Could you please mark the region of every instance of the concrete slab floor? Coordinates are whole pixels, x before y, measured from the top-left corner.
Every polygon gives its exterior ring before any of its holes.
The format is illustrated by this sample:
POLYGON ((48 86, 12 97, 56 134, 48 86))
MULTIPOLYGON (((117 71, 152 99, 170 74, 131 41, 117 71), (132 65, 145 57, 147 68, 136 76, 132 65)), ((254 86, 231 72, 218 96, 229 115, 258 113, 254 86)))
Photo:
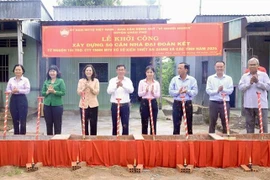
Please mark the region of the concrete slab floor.
MULTIPOLYGON (((73 111, 64 111, 63 115, 62 130, 62 134, 82 134, 81 125, 79 112, 73 111)), ((98 135, 112 135, 112 123, 110 113, 101 113, 104 115, 99 115, 98 120, 98 127, 97 131, 98 135)), ((167 120, 161 110, 158 115, 157 126, 157 135, 172 135, 173 131, 173 120, 167 120)), ((141 123, 139 111, 138 107, 133 107, 135 108, 131 108, 129 130, 129 134, 141 134, 141 123)), ((37 116, 32 116, 28 119, 26 128, 27 130, 27 134, 34 134, 36 131, 36 126, 37 116)), ((194 133, 208 133, 208 124, 203 125, 194 125, 193 128, 194 133)), ((46 126, 44 117, 40 117, 40 134, 46 134, 46 126)), ((181 130, 180 134, 185 134, 184 126, 182 121, 181 130)), ((8 132, 12 133, 13 129, 8 132)), ((149 126, 149 132, 150 130, 150 124, 149 126)), ((119 130, 122 132, 122 129, 119 130)))
MULTIPOLYGON (((82 134, 80 118, 79 111, 64 111, 63 117, 62 128, 62 134, 82 134)), ((98 135, 112 135, 112 124, 110 112, 108 111, 100 114, 98 118, 98 127, 97 131, 98 135)), ((171 116, 168 118, 160 111, 158 115, 157 128, 157 135, 173 135, 173 121, 167 119, 172 119, 171 116)), ((129 134, 141 134, 141 123, 139 111, 139 107, 132 107, 131 109, 129 129, 129 134)), ((35 134, 36 130, 36 124, 37 116, 30 116, 27 122, 27 134, 35 134)), ((193 134, 207 134, 209 126, 208 124, 203 123, 200 125, 193 125, 193 134)), ((42 116, 40 119, 40 134, 46 134, 46 126, 45 121, 42 116)), ((241 134, 245 134, 247 130, 243 129, 234 129, 234 132, 241 134)), ((240 116, 240 111, 235 110, 230 112, 236 116, 240 116)), ((181 129, 181 134, 185 134, 185 131, 183 122, 182 120, 181 129)), ((9 132, 10 133, 14 132, 12 128, 9 132)), ((267 128, 270 130, 270 123, 267 128)), ((256 129, 256 134, 260 130, 256 129)), ((150 124, 149 126, 149 132, 150 130, 150 124)), ((122 132, 122 129, 119 130, 122 132)))

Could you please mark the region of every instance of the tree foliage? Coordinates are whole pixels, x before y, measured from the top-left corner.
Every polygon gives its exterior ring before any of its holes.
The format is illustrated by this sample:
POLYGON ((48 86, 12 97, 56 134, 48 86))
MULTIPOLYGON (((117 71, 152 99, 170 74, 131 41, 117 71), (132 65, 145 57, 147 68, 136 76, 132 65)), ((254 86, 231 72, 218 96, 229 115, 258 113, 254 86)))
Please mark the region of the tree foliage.
POLYGON ((153 5, 158 1, 156 0, 145 0, 145 2, 149 5, 153 5))
MULTIPOLYGON (((169 95, 169 94, 168 90, 171 79, 175 76, 175 64, 174 57, 170 57, 165 60, 162 61, 162 82, 161 91, 162 95, 169 95)), ((156 75, 158 80, 160 81, 160 66, 158 61, 156 60, 157 67, 157 71, 156 75)))
POLYGON ((57 0, 58 5, 63 6, 108 6, 121 5, 121 0, 57 0))

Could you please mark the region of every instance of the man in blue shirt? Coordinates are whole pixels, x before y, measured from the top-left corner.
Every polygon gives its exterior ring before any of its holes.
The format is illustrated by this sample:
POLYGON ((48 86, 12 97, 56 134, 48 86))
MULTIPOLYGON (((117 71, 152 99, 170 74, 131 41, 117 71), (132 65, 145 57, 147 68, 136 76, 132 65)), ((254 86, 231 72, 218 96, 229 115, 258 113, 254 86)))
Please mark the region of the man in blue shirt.
POLYGON ((215 63, 215 67, 216 73, 208 77, 207 82, 206 91, 209 96, 209 119, 210 117, 209 124, 209 133, 215 133, 215 129, 217 120, 219 115, 223 129, 223 133, 226 134, 227 132, 225 114, 223 102, 223 98, 222 94, 224 94, 225 98, 227 111, 228 119, 229 121, 230 107, 229 103, 230 99, 229 95, 233 92, 233 81, 231 77, 225 74, 224 73, 225 67, 225 63, 222 61, 218 61, 215 63))
POLYGON ((244 94, 244 103, 246 122, 246 127, 247 133, 254 133, 255 127, 255 121, 256 117, 259 117, 258 110, 258 103, 257 92, 261 93, 261 105, 262 111, 263 131, 264 133, 268 133, 268 102, 267 93, 270 89, 270 81, 268 75, 264 72, 258 71, 259 64, 259 60, 256 58, 251 58, 248 62, 248 67, 250 71, 250 72, 244 74, 241 78, 239 84, 239 90, 241 90, 244 94))
POLYGON ((174 127, 173 134, 180 134, 180 130, 181 120, 183 115, 182 104, 182 97, 184 98, 185 104, 186 113, 187 121, 188 134, 193 134, 192 129, 193 112, 192 101, 193 97, 197 96, 198 91, 197 82, 195 78, 191 76, 188 75, 189 67, 189 65, 183 62, 178 64, 178 75, 173 78, 172 79, 169 86, 169 94, 174 98, 173 109, 173 121, 174 127))

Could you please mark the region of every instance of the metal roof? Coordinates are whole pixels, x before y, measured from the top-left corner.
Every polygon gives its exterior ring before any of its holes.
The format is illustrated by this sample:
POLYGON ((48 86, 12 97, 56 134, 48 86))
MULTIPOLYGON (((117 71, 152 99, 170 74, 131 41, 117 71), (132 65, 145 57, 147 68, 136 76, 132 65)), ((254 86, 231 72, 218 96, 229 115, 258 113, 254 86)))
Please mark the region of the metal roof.
POLYGON ((204 14, 200 15, 196 15, 199 16, 259 16, 270 15, 268 14, 207 14, 203 15, 204 14))
POLYGON ((237 19, 241 19, 245 17, 252 17, 263 16, 267 16, 270 14, 238 14, 222 15, 212 15, 208 14, 210 15, 196 15, 192 22, 192 23, 209 22, 226 22, 233 21, 237 19))
POLYGON ((230 20, 231 21, 224 22, 224 33, 225 35, 223 39, 224 39, 224 42, 230 41, 240 38, 244 36, 248 33, 249 37, 251 34, 256 35, 267 35, 269 34, 268 30, 270 27, 270 15, 268 14, 266 15, 246 15, 246 16, 230 20))
POLYGON ((40 21, 40 18, 0 18, 0 21, 40 21))
POLYGON ((148 19, 157 19, 161 18, 160 6, 82 6, 69 6, 71 7, 65 6, 57 6, 55 7, 54 8, 54 19, 57 20, 117 20, 124 19, 122 20, 148 19))
POLYGON ((242 15, 197 15, 192 22, 193 23, 204 23, 208 22, 206 23, 211 22, 223 22, 231 20, 237 18, 242 17, 242 15))
POLYGON ((225 22, 223 23, 228 23, 236 21, 246 21, 244 22, 248 24, 255 23, 270 22, 270 14, 267 14, 263 15, 246 15, 242 17, 236 18, 225 22))
POLYGON ((270 22, 270 15, 259 15, 261 16, 257 15, 259 16, 247 16, 243 17, 246 18, 248 24, 252 23, 263 22, 270 22))
POLYGON ((52 18, 47 10, 41 1, 42 0, 4 0, 6 1, 0 0, 0 19, 9 19, 13 20, 22 19, 52 19, 52 18))
POLYGON ((73 22, 88 21, 123 21, 132 20, 130 21, 135 20, 133 21, 138 20, 163 20, 165 21, 170 19, 162 18, 156 18, 150 19, 152 18, 148 19, 150 18, 139 18, 137 19, 81 19, 65 20, 41 20, 41 22, 73 22))
POLYGON ((11 1, 16 2, 18 2, 25 1, 23 2, 28 1, 42 1, 40 0, 0 0, 0 2, 13 2, 11 1))
POLYGON ((107 19, 102 19, 96 20, 90 19, 92 20, 44 20, 40 22, 44 25, 97 25, 116 24, 140 24, 138 23, 144 24, 148 23, 149 24, 166 24, 168 19, 113 19, 115 20, 107 19))

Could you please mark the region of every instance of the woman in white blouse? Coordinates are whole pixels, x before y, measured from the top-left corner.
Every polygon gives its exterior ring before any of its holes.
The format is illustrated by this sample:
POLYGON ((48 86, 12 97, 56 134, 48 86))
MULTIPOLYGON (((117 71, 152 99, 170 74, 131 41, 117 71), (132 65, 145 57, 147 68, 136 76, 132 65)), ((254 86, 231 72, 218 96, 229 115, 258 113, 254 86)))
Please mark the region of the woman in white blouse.
MULTIPOLYGON (((156 99, 160 97, 160 86, 159 82, 154 79, 155 71, 153 67, 151 66, 147 66, 145 71, 146 73, 146 78, 141 80, 139 83, 138 92, 138 96, 142 98, 141 100, 140 107, 140 111, 142 127, 142 134, 148 134, 148 125, 150 117, 149 99, 151 99, 152 111, 153 118, 154 132, 156 135, 156 126, 158 110, 158 107, 156 99)), ((152 127, 150 123, 150 134, 152 134, 152 127)))

